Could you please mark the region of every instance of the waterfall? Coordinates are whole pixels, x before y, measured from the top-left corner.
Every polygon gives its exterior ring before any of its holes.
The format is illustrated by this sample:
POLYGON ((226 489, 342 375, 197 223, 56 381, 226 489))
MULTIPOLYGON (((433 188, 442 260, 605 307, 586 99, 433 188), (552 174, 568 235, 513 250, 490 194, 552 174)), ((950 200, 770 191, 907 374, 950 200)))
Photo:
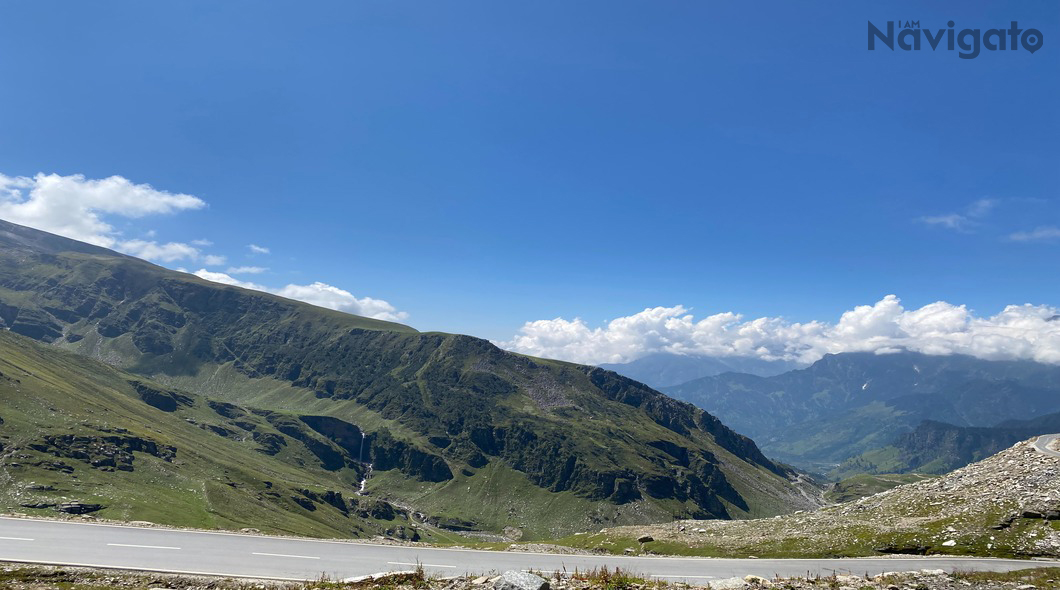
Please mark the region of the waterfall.
MULTIPOLYGON (((372 464, 367 462, 367 469, 360 483, 359 490, 357 491, 357 495, 363 495, 368 480, 372 472, 372 464)), ((363 465, 365 464, 363 456, 364 447, 366 436, 365 432, 361 430, 362 438, 359 453, 358 461, 363 465)))
POLYGON ((368 480, 372 472, 372 464, 368 462, 367 467, 368 467, 363 478, 360 483, 359 490, 357 491, 357 495, 364 495, 365 488, 368 480))

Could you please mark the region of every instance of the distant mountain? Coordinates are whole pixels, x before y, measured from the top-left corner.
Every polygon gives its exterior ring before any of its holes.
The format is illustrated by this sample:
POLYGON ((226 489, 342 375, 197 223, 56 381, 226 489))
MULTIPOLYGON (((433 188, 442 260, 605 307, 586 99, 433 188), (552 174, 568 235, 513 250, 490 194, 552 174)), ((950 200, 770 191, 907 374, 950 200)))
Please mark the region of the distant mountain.
POLYGON ((849 353, 828 355, 807 368, 769 377, 728 373, 662 389, 671 396, 694 403, 725 421, 738 431, 756 439, 767 453, 795 465, 822 472, 829 472, 838 464, 864 452, 890 445, 899 435, 910 431, 926 419, 963 426, 993 426, 1002 420, 1025 419, 1060 411, 1060 366, 1023 361, 987 361, 964 355, 938 356, 904 352, 893 354, 849 353))
MULTIPOLYGON (((460 527, 496 532, 518 528, 528 537, 553 537, 610 523, 669 520, 676 516, 727 518, 774 514, 807 505, 792 471, 767 459, 751 440, 730 430, 713 416, 607 370, 510 354, 479 338, 441 333, 420 333, 407 326, 345 314, 259 292, 213 283, 104 249, 0 221, 0 328, 97 359, 168 387, 280 416, 319 416, 314 423, 277 418, 272 427, 289 436, 306 426, 344 450, 333 465, 373 462, 368 493, 460 527), (361 457, 357 435, 385 445, 361 457)), ((347 497, 356 492, 357 477, 349 477, 345 488, 333 489, 347 497)), ((116 414, 111 427, 134 429, 116 414)))
POLYGON ((831 475, 841 477, 855 473, 910 473, 943 474, 995 454, 1018 442, 1035 436, 1060 432, 1060 412, 1028 420, 1009 420, 992 427, 964 427, 933 421, 922 422, 911 432, 900 435, 891 445, 867 452, 843 462, 831 475))
POLYGON ((600 364, 601 368, 607 369, 656 388, 672 386, 704 377, 713 376, 728 372, 745 373, 760 376, 773 376, 803 366, 790 361, 772 361, 743 357, 725 357, 693 356, 662 353, 655 353, 627 363, 600 364))

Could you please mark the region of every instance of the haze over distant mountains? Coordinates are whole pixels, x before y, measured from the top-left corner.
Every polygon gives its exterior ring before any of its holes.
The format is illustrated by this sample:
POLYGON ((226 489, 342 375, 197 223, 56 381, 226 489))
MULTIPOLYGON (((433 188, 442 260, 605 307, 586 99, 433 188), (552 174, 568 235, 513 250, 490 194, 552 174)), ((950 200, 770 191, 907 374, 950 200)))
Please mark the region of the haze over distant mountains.
POLYGON ((792 361, 759 359, 754 357, 719 357, 684 355, 665 353, 654 353, 626 363, 605 363, 597 366, 608 369, 656 388, 678 385, 699 378, 713 376, 728 372, 745 373, 765 377, 776 375, 805 365, 792 361))

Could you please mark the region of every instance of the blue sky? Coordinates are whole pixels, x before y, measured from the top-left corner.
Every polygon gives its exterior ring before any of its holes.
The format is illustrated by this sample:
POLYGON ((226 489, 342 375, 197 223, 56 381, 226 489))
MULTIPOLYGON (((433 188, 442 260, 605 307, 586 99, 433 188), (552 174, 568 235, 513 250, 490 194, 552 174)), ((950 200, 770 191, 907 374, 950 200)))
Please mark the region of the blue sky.
MULTIPOLYGON (((896 293, 910 310, 942 299, 987 317, 1009 304, 1058 305, 1059 206, 1060 4, 1054 2, 824 3, 760 2, 490 2, 54 2, 6 3, 0 47, 0 174, 20 178, 42 173, 101 179, 113 176, 202 199, 206 207, 147 217, 103 216, 125 238, 212 242, 208 252, 228 259, 212 271, 249 264, 270 269, 245 280, 275 287, 319 281, 392 304, 414 326, 507 340, 528 320, 581 317, 590 326, 657 306, 684 306, 700 317, 719 312, 835 322, 842 312, 896 293), (986 52, 968 61, 949 51, 867 51, 867 25, 916 18, 926 28, 1003 28, 1012 20, 1043 31, 1042 50, 986 52), (250 243, 268 247, 268 255, 249 252, 250 243)), ((166 263, 191 270, 206 266, 199 260, 166 263)))

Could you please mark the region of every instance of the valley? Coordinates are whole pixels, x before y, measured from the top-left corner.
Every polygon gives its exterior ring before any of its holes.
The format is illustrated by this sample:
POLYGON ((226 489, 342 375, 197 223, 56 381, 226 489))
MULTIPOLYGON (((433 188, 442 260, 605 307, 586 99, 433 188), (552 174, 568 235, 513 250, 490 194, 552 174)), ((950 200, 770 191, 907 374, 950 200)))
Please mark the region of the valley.
POLYGON ((1046 417, 1060 411, 1060 366, 1023 361, 989 361, 961 355, 934 356, 907 351, 888 354, 850 353, 828 355, 811 366, 768 377, 736 373, 725 373, 661 389, 670 396, 696 404, 757 441, 767 455, 809 471, 838 479, 861 473, 917 472, 939 474, 993 454, 1028 436, 1055 431, 1056 419, 1046 417))

